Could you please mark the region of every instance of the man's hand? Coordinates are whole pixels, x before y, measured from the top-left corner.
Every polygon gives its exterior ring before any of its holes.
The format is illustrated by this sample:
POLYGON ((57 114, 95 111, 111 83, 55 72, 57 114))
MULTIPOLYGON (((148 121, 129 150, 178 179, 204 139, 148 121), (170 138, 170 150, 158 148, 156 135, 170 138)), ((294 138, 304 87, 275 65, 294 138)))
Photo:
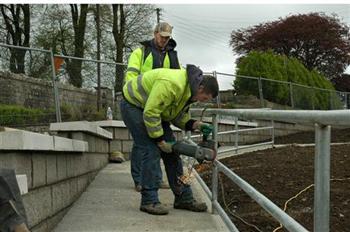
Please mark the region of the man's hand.
POLYGON ((172 147, 175 142, 167 142, 164 140, 162 141, 157 144, 161 151, 167 153, 172 153, 173 151, 172 152, 172 147))

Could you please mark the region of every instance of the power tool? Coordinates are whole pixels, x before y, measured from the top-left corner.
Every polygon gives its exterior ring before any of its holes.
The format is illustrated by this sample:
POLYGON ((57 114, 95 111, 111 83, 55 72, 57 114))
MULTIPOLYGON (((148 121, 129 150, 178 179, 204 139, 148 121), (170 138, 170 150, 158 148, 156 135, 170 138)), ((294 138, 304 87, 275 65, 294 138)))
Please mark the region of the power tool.
POLYGON ((182 140, 175 143, 172 147, 173 152, 176 154, 183 155, 195 158, 200 164, 204 161, 214 161, 216 157, 215 142, 212 140, 208 140, 206 136, 205 138, 203 135, 203 139, 197 146, 197 144, 189 140, 182 140))

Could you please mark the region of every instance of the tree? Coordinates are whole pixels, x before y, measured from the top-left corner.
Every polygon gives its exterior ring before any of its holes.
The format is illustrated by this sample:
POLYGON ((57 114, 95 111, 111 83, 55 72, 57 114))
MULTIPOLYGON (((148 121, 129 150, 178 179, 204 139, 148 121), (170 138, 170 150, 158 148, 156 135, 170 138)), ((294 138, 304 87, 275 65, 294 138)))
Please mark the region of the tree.
MULTIPOLYGON (((6 43, 17 46, 29 47, 30 35, 30 8, 28 4, 9 4, 11 5, 0 4, 0 7, 3 19, 5 23, 5 27, 7 32, 6 39, 6 43)), ((10 48, 10 71, 16 73, 25 73, 25 66, 24 64, 26 51, 28 50, 22 49, 10 48)))
MULTIPOLYGON (((115 61, 118 63, 123 63, 126 58, 131 51, 134 47, 138 46, 139 42, 146 39, 150 39, 152 34, 152 24, 154 21, 153 16, 156 8, 152 5, 138 4, 140 5, 131 4, 129 5, 117 4, 113 6, 113 34, 115 42, 116 47, 115 52, 116 50, 115 61)), ((117 66, 116 70, 115 93, 122 91, 122 86, 125 67, 117 66)))
MULTIPOLYGON (((123 51, 125 46, 124 42, 125 42, 124 36, 125 38, 126 20, 124 12, 124 5, 122 4, 113 4, 113 30, 112 30, 116 46, 116 62, 119 63, 123 63, 123 57, 124 53, 123 51)), ((116 77, 115 88, 115 92, 120 92, 122 89, 123 83, 123 79, 124 67, 117 64, 116 69, 116 77)))
POLYGON ((290 86, 286 83, 275 82, 272 80, 295 83, 299 85, 293 85, 293 97, 295 106, 304 109, 324 109, 335 108, 335 103, 337 107, 340 105, 339 99, 333 100, 334 95, 330 95, 330 91, 335 91, 330 81, 318 72, 314 70, 310 71, 306 69, 302 63, 295 58, 289 58, 283 55, 276 55, 270 50, 267 52, 252 51, 244 57, 242 57, 237 65, 237 76, 234 82, 234 86, 238 95, 253 95, 259 97, 258 80, 241 77, 244 76, 248 76, 261 77, 270 80, 262 80, 262 87, 264 99, 284 105, 290 104, 289 90, 290 86), (325 89, 327 90, 318 90, 318 88, 325 89), (309 86, 307 88, 300 85, 309 86))
MULTIPOLYGON (((86 24, 86 20, 88 9, 88 4, 80 4, 80 14, 79 9, 77 4, 70 4, 72 19, 73 26, 74 30, 74 57, 84 57, 84 41, 86 24)), ((71 60, 66 60, 67 66, 67 70, 69 74, 70 78, 69 80, 71 84, 77 87, 82 87, 83 80, 81 72, 82 66, 82 61, 77 59, 73 59, 71 60)))
POLYGON ((246 29, 240 29, 236 31, 232 31, 231 36, 230 44, 235 52, 239 54, 244 55, 254 50, 266 51, 271 48, 276 54, 283 54, 289 57, 294 57, 301 61, 308 70, 316 69, 321 72, 329 79, 336 77, 343 73, 345 69, 350 62, 350 39, 349 28, 346 24, 342 23, 334 16, 328 16, 322 13, 311 13, 309 14, 302 14, 294 15, 271 22, 257 25, 246 29))

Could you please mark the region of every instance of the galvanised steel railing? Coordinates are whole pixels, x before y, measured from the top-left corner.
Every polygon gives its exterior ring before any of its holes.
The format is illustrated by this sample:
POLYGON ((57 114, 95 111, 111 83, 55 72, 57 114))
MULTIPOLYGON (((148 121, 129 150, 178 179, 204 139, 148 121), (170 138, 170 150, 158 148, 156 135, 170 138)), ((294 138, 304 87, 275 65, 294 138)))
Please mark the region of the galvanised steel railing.
POLYGON ((61 106, 58 89, 57 84, 58 79, 57 81, 55 66, 55 58, 66 59, 70 59, 79 60, 87 62, 91 62, 101 64, 109 64, 117 66, 127 66, 125 65, 126 64, 107 61, 82 58, 70 56, 58 55, 53 54, 53 50, 48 50, 40 49, 29 47, 18 46, 0 43, 0 47, 3 47, 11 49, 17 49, 29 51, 34 51, 46 54, 50 57, 50 66, 51 64, 50 70, 52 77, 53 88, 54 98, 56 117, 56 121, 61 123, 62 119, 60 107, 61 106))
MULTIPOLYGON (((299 110, 273 110, 263 109, 259 110, 253 109, 207 109, 205 114, 210 114, 213 118, 213 137, 217 149, 218 129, 218 119, 219 115, 227 115, 248 120, 274 120, 315 126, 315 163, 314 182, 315 186, 314 197, 314 231, 321 232, 329 232, 329 220, 330 188, 330 134, 331 126, 350 126, 350 110, 313 111, 299 110)), ((197 175, 199 182, 212 201, 212 208, 218 212, 227 226, 232 231, 238 231, 237 227, 235 226, 217 201, 218 185, 218 171, 222 172, 244 191, 289 231, 298 232, 307 230, 295 220, 282 210, 275 204, 219 161, 215 160, 213 163, 212 182, 212 190, 210 191, 201 178, 197 175)), ((202 110, 191 109, 192 114, 202 110)))

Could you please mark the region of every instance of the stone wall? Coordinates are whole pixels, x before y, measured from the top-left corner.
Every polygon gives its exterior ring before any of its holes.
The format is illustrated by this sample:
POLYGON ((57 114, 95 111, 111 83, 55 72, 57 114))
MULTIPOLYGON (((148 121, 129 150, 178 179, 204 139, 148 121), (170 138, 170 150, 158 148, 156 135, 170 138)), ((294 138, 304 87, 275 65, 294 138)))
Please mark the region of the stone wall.
MULTIPOLYGON (((7 72, 0 72, 0 104, 13 105, 19 105, 32 108, 43 108, 41 109, 55 108, 54 99, 54 95, 52 81, 38 79, 29 77, 22 74, 15 74, 7 72)), ((59 83, 58 85, 60 100, 61 104, 68 104, 77 107, 96 106, 96 92, 84 89, 77 88, 72 86, 59 83)), ((103 89, 102 94, 102 104, 106 106, 113 106, 113 101, 112 90, 107 89, 103 89)))
POLYGON ((27 216, 30 229, 34 232, 46 232, 51 231, 62 218, 72 205, 85 190, 101 168, 103 168, 108 162, 108 142, 112 138, 109 132, 95 126, 88 125, 88 129, 80 128, 80 131, 70 133, 65 130, 66 135, 75 139, 46 135, 20 130, 12 130, 0 132, 0 168, 7 168, 14 169, 17 175, 26 175, 29 192, 22 196, 27 216), (91 130, 95 127, 95 131, 91 130))

